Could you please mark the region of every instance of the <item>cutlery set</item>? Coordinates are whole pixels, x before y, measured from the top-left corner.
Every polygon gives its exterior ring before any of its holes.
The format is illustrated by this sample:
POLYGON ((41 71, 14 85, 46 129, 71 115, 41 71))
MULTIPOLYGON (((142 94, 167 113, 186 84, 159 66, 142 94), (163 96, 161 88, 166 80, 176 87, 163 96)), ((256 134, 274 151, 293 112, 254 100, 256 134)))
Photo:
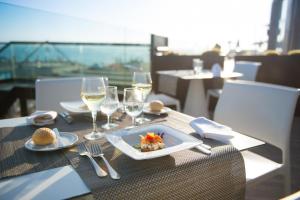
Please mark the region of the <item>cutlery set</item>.
POLYGON ((96 173, 99 177, 103 177, 107 176, 107 172, 102 169, 97 163, 93 157, 100 157, 103 159, 106 166, 109 174, 112 179, 120 179, 120 175, 115 171, 104 156, 104 154, 99 144, 91 144, 91 147, 89 148, 88 149, 84 143, 81 143, 77 145, 77 147, 79 155, 88 157, 96 173))

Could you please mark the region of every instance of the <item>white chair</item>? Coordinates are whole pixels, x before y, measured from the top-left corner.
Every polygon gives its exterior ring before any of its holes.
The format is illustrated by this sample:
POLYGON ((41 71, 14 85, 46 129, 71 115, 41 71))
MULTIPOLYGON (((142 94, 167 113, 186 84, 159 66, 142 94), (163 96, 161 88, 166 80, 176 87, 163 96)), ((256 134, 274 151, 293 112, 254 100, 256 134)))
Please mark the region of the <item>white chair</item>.
POLYGON ((235 64, 234 68, 234 72, 238 72, 243 74, 243 76, 238 78, 238 80, 242 80, 255 81, 258 69, 261 64, 262 63, 257 62, 239 61, 238 60, 235 64))
POLYGON ((290 132, 296 104, 300 91, 299 89, 263 83, 247 81, 228 81, 224 84, 224 88, 216 107, 215 111, 214 120, 218 122, 226 125, 243 134, 256 138, 273 145, 281 149, 283 161, 282 163, 277 163, 264 157, 249 151, 242 152, 245 164, 247 184, 256 183, 276 174, 281 174, 285 175, 284 184, 285 182, 285 191, 289 194, 291 185, 290 180, 290 132))
POLYGON ((181 110, 180 105, 180 101, 172 96, 176 96, 177 88, 177 84, 178 78, 173 76, 164 75, 160 75, 158 81, 158 89, 159 93, 155 94, 156 93, 152 93, 148 96, 147 101, 149 102, 153 100, 159 100, 163 102, 166 106, 171 106, 169 105, 175 106, 177 111, 179 111, 181 110))
MULTIPOLYGON (((243 74, 243 76, 236 79, 241 80, 255 81, 256 79, 257 72, 261 63, 257 62, 241 61, 236 61, 234 67, 234 72, 238 72, 243 74)), ((207 100, 208 104, 210 102, 210 98, 211 96, 217 98, 219 98, 222 92, 222 89, 210 89, 208 90, 207 91, 207 100)))
POLYGON ((60 102, 65 101, 72 101, 81 100, 80 96, 81 84, 82 78, 78 77, 74 77, 70 78, 57 78, 41 79, 37 79, 35 84, 36 98, 35 96, 36 102, 36 110, 53 110, 58 112, 62 112, 65 110, 60 106, 60 102))

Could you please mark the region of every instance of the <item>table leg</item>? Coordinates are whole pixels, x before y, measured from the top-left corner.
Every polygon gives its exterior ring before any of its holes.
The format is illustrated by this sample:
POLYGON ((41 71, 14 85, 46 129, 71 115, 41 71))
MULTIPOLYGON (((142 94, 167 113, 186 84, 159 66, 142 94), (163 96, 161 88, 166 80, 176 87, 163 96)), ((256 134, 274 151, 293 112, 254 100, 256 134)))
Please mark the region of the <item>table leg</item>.
POLYGON ((27 116, 28 115, 27 100, 23 98, 19 98, 20 100, 21 115, 22 116, 27 116))
POLYGON ((199 80, 194 79, 196 80, 191 80, 188 90, 184 108, 184 113, 190 115, 194 117, 199 117, 201 116, 209 118, 208 111, 207 102, 206 100, 204 87, 203 80, 199 79, 199 80))

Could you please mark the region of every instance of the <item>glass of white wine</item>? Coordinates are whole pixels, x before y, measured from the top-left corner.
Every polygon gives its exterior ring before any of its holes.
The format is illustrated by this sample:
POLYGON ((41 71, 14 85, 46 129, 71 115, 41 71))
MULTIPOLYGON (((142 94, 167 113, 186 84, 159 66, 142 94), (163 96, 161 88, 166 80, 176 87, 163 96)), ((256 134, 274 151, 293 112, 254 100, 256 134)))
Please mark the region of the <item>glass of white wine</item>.
POLYGON ((109 129, 117 127, 118 125, 114 123, 110 123, 110 116, 117 110, 119 106, 119 102, 117 88, 116 86, 107 86, 106 89, 106 95, 105 99, 101 105, 100 107, 101 111, 102 112, 107 115, 107 123, 102 126, 102 128, 107 129, 109 129))
POLYGON ((97 112, 100 108, 101 104, 104 100, 106 95, 105 85, 104 78, 102 77, 86 77, 82 79, 81 97, 83 101, 88 107, 88 108, 91 112, 93 121, 93 131, 90 133, 85 135, 84 137, 88 140, 94 140, 102 138, 104 134, 100 132, 98 132, 96 122, 97 112))
POLYGON ((125 111, 128 115, 132 117, 132 127, 134 127, 136 126, 135 119, 138 115, 139 116, 142 112, 144 104, 143 93, 141 89, 137 88, 125 88, 124 91, 124 97, 123 102, 125 110, 125 111))
MULTIPOLYGON (((134 72, 133 77, 132 87, 137 88, 142 90, 143 100, 145 104, 145 102, 152 89, 152 81, 150 72, 134 72)), ((137 118, 137 122, 139 123, 143 123, 151 120, 145 118, 143 114, 142 114, 141 118, 137 118)))

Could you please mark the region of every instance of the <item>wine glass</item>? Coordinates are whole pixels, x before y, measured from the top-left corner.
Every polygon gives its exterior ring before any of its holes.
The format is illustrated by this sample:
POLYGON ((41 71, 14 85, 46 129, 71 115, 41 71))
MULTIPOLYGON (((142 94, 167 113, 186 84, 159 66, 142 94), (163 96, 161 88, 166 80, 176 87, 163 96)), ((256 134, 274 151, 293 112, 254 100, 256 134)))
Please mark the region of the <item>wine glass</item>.
POLYGON ((88 108, 91 112, 93 121, 93 131, 90 133, 85 135, 84 137, 88 140, 95 140, 103 137, 104 135, 103 133, 99 132, 98 133, 96 122, 97 112, 100 107, 101 103, 104 101, 106 93, 105 89, 105 85, 103 77, 86 77, 82 79, 81 97, 83 101, 88 107, 88 108))
POLYGON ((102 128, 107 129, 109 129, 117 127, 118 125, 114 123, 110 123, 110 116, 117 110, 119 106, 119 102, 117 88, 116 86, 107 86, 106 89, 106 95, 105 99, 101 105, 100 108, 103 113, 107 115, 107 123, 102 126, 102 128))
MULTIPOLYGON (((134 72, 133 77, 132 87, 137 88, 142 90, 142 97, 145 104, 145 102, 148 96, 152 89, 152 83, 151 74, 148 72, 134 72)), ((150 120, 144 117, 144 114, 142 114, 141 118, 139 118, 136 120, 140 123, 143 123, 150 120)))
POLYGON ((143 107, 144 105, 143 92, 141 89, 137 88, 125 88, 124 91, 124 97, 123 102, 125 110, 125 111, 128 115, 132 117, 132 127, 136 127, 135 118, 142 113, 143 107))

